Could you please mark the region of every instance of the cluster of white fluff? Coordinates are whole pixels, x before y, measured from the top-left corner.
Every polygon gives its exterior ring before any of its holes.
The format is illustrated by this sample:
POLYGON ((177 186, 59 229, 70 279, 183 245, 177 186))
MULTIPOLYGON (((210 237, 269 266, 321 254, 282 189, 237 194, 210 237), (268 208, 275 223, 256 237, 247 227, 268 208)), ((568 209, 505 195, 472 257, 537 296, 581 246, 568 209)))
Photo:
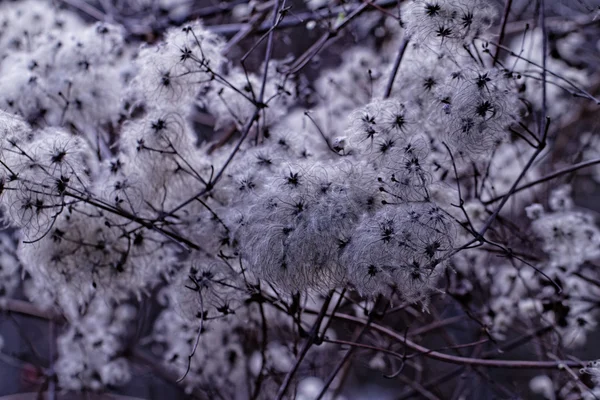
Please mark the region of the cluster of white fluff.
POLYGON ((2 4, 0 15, 0 60, 16 52, 28 52, 38 47, 40 43, 53 36, 60 35, 64 32, 70 32, 83 28, 84 24, 78 16, 72 13, 59 10, 49 7, 48 3, 35 0, 29 0, 20 2, 6 2, 2 4))
POLYGON ((452 49, 468 43, 474 38, 481 34, 490 27, 496 15, 496 9, 485 1, 461 0, 412 0, 407 3, 403 10, 402 17, 406 24, 406 31, 412 38, 416 42, 433 49, 452 49))
POLYGON ((235 259, 229 260, 209 257, 198 252, 193 254, 189 259, 178 266, 174 272, 169 286, 165 288, 161 294, 161 300, 172 310, 176 311, 183 320, 191 321, 208 320, 235 313, 244 306, 244 284, 240 265, 235 259))
POLYGON ((101 129, 102 124, 112 123, 118 115, 121 77, 120 65, 123 61, 124 53, 122 32, 119 27, 103 24, 97 24, 57 36, 51 36, 37 42, 37 46, 28 51, 12 52, 1 63, 2 79, 0 83, 3 92, 2 106, 8 111, 17 112, 36 126, 68 126, 75 131, 85 133, 91 120, 101 129))
POLYGON ((240 228, 234 233, 243 255, 252 270, 260 277, 290 291, 296 291, 315 286, 325 290, 342 284, 345 276, 345 266, 340 265, 338 258, 344 246, 349 239, 354 226, 369 206, 375 207, 376 191, 359 186, 356 177, 350 175, 353 171, 335 170, 330 172, 318 166, 308 169, 301 166, 290 165, 282 167, 280 176, 275 176, 272 182, 261 193, 245 200, 243 216, 238 222, 240 228))
POLYGON ((192 195, 202 184, 206 184, 210 177, 209 163, 195 155, 198 151, 195 146, 195 139, 189 123, 177 113, 173 111, 153 110, 137 121, 132 121, 125 126, 121 136, 122 152, 112 163, 118 163, 107 177, 112 197, 110 201, 138 215, 145 215, 156 218, 160 212, 170 210, 192 195))
MULTIPOLYGON (((302 324, 260 297, 264 294, 282 299, 300 295, 312 296, 346 287, 371 301, 380 294, 393 300, 424 301, 447 265, 456 271, 447 292, 468 298, 476 282, 488 288, 493 298, 483 310, 491 334, 501 338, 520 316, 554 322, 565 346, 581 346, 596 320, 583 300, 559 297, 547 280, 526 265, 494 262, 489 254, 474 248, 454 254, 485 224, 493 209, 481 204, 507 192, 517 178, 530 153, 521 142, 508 144, 507 128, 521 117, 514 74, 475 60, 471 42, 489 26, 495 14, 485 1, 413 1, 401 8, 407 46, 390 95, 385 96, 394 56, 363 49, 347 51, 340 68, 322 72, 307 115, 292 107, 297 88, 272 60, 263 86, 263 73, 247 73, 231 66, 223 55, 224 41, 197 22, 166 30, 163 40, 137 48, 126 41, 121 27, 103 24, 86 26, 73 15, 56 11, 46 3, 28 2, 30 8, 5 7, 10 15, 0 28, 0 108, 0 195, 5 219, 21 230, 22 242, 13 261, 10 243, 0 259, 0 298, 13 290, 20 261, 27 276, 25 292, 42 306, 57 305, 72 325, 59 340, 58 377, 62 388, 80 390, 116 386, 128 381, 129 371, 123 353, 134 311, 117 303, 160 288, 163 309, 152 335, 166 363, 183 377, 186 388, 231 399, 262 374, 268 377, 260 396, 271 399, 279 384, 270 377, 288 372, 296 354, 289 336, 302 324), (201 147, 189 115, 199 108, 215 117, 215 130, 233 134, 231 142, 201 147), (10 17, 36 26, 25 32, 10 17), (262 347, 265 318, 269 321, 268 343, 262 347), (463 198, 454 190, 460 182, 463 198), (258 118, 245 130, 257 110, 258 118), (199 345, 187 363, 198 337, 199 345)), ((542 269, 568 291, 600 294, 574 272, 600 255, 599 232, 590 215, 574 210, 567 189, 553 192, 547 212, 538 204, 527 209, 534 220, 531 227, 547 257, 542 269)), ((161 3, 139 1, 132 8, 162 7, 161 3)), ((516 208, 532 199, 520 194, 516 208)), ((534 166, 527 177, 534 179, 540 174, 534 166)), ((320 350, 308 355, 318 360, 320 350)))
POLYGON ((91 304, 86 314, 77 320, 72 322, 65 333, 58 337, 57 342, 58 357, 54 367, 62 388, 70 390, 88 390, 97 391, 105 387, 112 387, 121 386, 131 380, 131 374, 128 362, 122 353, 125 348, 125 343, 131 336, 135 327, 134 321, 137 313, 136 307, 126 304, 112 304, 101 298, 96 298, 91 304))
POLYGON ((3 201, 6 206, 7 216, 13 223, 22 228, 24 235, 32 241, 45 234, 51 227, 54 220, 68 205, 65 201, 65 194, 69 192, 82 197, 87 196, 90 184, 90 176, 94 168, 94 156, 86 141, 77 136, 73 136, 57 128, 50 128, 34 131, 23 121, 2 112, 3 125, 0 150, 4 166, 0 176, 4 186, 3 201))
MULTIPOLYGON (((204 98, 200 98, 200 104, 216 117, 215 130, 232 125, 241 130, 244 125, 251 117, 258 104, 262 82, 262 77, 254 74, 248 74, 236 68, 228 72, 226 76, 226 82, 217 79, 204 98)), ((277 63, 271 63, 267 69, 268 78, 263 95, 262 104, 258 105, 262 109, 259 118, 260 133, 268 135, 273 126, 285 115, 292 102, 292 96, 294 89, 292 83, 281 74, 277 72, 277 63)))
POLYGON ((440 102, 441 120, 447 128, 448 141, 456 148, 456 154, 469 154, 486 153, 498 143, 503 141, 506 136, 507 127, 517 120, 518 111, 516 97, 511 87, 511 82, 500 71, 493 69, 487 70, 479 68, 463 68, 452 73, 450 77, 437 88, 437 96, 440 102))
POLYGON ((157 45, 145 46, 141 48, 136 60, 136 75, 130 87, 130 96, 147 108, 179 110, 184 116, 189 112, 196 95, 213 80, 218 78, 224 58, 221 54, 222 43, 220 38, 204 29, 199 21, 179 27, 170 29, 166 32, 164 40, 157 45))
MULTIPOLYGON (((71 319, 83 312, 96 293, 116 299, 140 293, 152 287, 175 267, 173 233, 143 222, 142 217, 158 218, 191 196, 200 184, 206 185, 210 178, 209 165, 195 148, 195 136, 186 118, 185 106, 191 108, 198 93, 216 79, 222 65, 220 40, 197 23, 170 30, 163 44, 143 48, 137 56, 134 68, 124 67, 124 59, 135 52, 125 46, 120 28, 101 24, 85 27, 71 23, 35 33, 28 47, 15 50, 1 60, 0 68, 11 68, 19 77, 0 82, 7 109, 17 115, 2 112, 0 119, 2 200, 6 219, 21 229, 25 242, 18 251, 29 277, 27 292, 46 293, 36 298, 57 302, 71 319), (30 118, 34 109, 43 111, 40 120, 30 118), (117 124, 121 137, 114 137, 117 124)), ((38 4, 36 8, 44 8, 55 19, 62 15, 47 4, 38 4)), ((181 213, 180 218, 188 218, 187 233, 198 231, 190 226, 199 220, 181 213)), ((19 18, 39 18, 25 12, 19 18)), ((191 210, 207 210, 198 206, 191 210)))
MULTIPOLYGON (((539 203, 527 207, 527 215, 533 220, 531 227, 534 233, 541 241, 541 248, 548 260, 539 266, 543 275, 530 265, 516 261, 511 264, 496 265, 486 271, 494 280, 478 279, 478 283, 489 285, 491 298, 485 319, 492 334, 501 338, 512 328, 517 321, 539 321, 544 324, 551 324, 559 335, 561 343, 565 348, 579 348, 587 342, 588 335, 596 329, 598 314, 590 305, 590 299, 599 299, 600 291, 596 285, 585 277, 592 277, 594 270, 586 267, 586 263, 595 261, 600 257, 598 239, 600 232, 595 224, 592 216, 587 213, 572 210, 573 206, 569 186, 562 186, 552 192, 548 200, 550 212, 546 212, 539 203)), ((461 271, 468 273, 464 266, 461 271)))
POLYGON ((455 228, 445 212, 432 203, 411 203, 395 209, 381 209, 370 218, 362 221, 353 234, 342 255, 342 261, 348 270, 349 279, 361 294, 383 293, 390 296, 396 291, 407 300, 420 299, 434 280, 436 269, 453 247, 454 233, 455 228))
POLYGON ((19 118, 2 114, 3 119, 1 152, 3 167, 0 177, 3 183, 3 201, 7 220, 20 228, 25 243, 18 250, 19 257, 32 279, 34 285, 53 294, 54 301, 60 304, 68 315, 75 316, 97 289, 114 298, 125 296, 133 291, 139 293, 151 283, 159 280, 164 267, 171 262, 170 253, 163 248, 164 237, 144 227, 132 225, 131 221, 108 210, 104 211, 97 205, 107 205, 101 196, 91 201, 97 186, 104 183, 96 181, 100 164, 85 140, 56 128, 33 129, 19 118))
MULTIPOLYGON (((494 280, 490 290, 492 297, 485 312, 484 320, 490 334, 499 339, 504 339, 508 333, 523 321, 539 321, 545 325, 553 325, 561 343, 566 348, 579 348, 586 344, 589 336, 595 329, 597 325, 597 312, 592 311, 589 304, 585 299, 573 298, 558 294, 555 287, 528 266, 503 265, 494 267, 494 280)), ((561 289, 566 293, 584 293, 591 298, 596 298, 600 293, 595 286, 575 275, 562 273, 553 273, 548 269, 549 276, 561 283, 561 289)))
POLYGON ((254 165, 263 171, 260 179, 247 176, 253 170, 246 170, 238 179, 241 192, 248 192, 238 206, 242 216, 233 220, 234 235, 249 269, 262 279, 289 292, 310 288, 328 290, 348 282, 366 296, 397 291, 400 296, 413 299, 433 282, 433 271, 451 250, 456 228, 450 214, 435 204, 430 188, 432 184, 428 170, 426 141, 408 138, 400 122, 405 109, 394 100, 369 105, 351 115, 347 135, 347 145, 339 153, 347 152, 347 156, 326 164, 306 161, 293 164, 277 162, 277 157, 270 158, 270 145, 260 152, 254 165))
MULTIPOLYGON (((290 164, 277 162, 277 153, 270 144, 258 152, 261 162, 252 164, 262 169, 262 178, 247 168, 237 180, 253 183, 239 186, 252 189, 239 208, 242 216, 235 220, 234 237, 249 268, 262 279, 287 290, 297 290, 308 287, 326 290, 348 282, 366 296, 396 292, 402 297, 413 300, 434 283, 435 267, 444 263, 453 249, 458 226, 446 198, 440 198, 440 182, 436 170, 436 161, 449 159, 440 154, 440 142, 444 141, 468 160, 491 152, 505 137, 506 126, 517 118, 511 83, 497 70, 487 70, 468 62, 459 70, 443 71, 440 65, 451 66, 456 59, 450 54, 432 53, 426 46, 408 48, 409 57, 420 57, 421 64, 408 63, 398 71, 401 78, 390 99, 377 99, 359 108, 351 102, 358 97, 334 95, 353 89, 358 96, 366 95, 358 104, 379 97, 373 91, 382 92, 381 61, 370 68, 373 58, 368 54, 356 53, 342 69, 322 76, 320 85, 335 90, 311 112, 314 121, 303 121, 317 139, 321 136, 321 146, 313 146, 315 157, 326 157, 327 163, 317 163, 309 157, 290 164), (339 115, 337 126, 326 121, 332 109, 339 115), (339 120, 347 114, 345 128, 341 130, 339 120), (319 220, 328 221, 323 227, 319 220)), ((475 13, 473 29, 490 23, 483 14, 475 13)), ((407 21, 416 20, 417 16, 407 13, 407 21)), ((291 114, 290 119, 297 122, 300 117, 291 114)))
MULTIPOLYGON (((327 290, 348 282, 366 295, 388 292, 395 284, 401 296, 413 297, 412 285, 420 285, 405 279, 409 274, 415 280, 429 282, 429 275, 438 262, 443 262, 443 254, 450 251, 455 228, 449 215, 433 203, 432 186, 427 158, 428 144, 423 138, 415 137, 410 109, 395 100, 373 102, 350 115, 346 135, 337 142, 338 159, 323 163, 315 162, 313 153, 324 153, 324 149, 306 147, 281 136, 268 139, 262 146, 240 157, 240 164, 246 167, 238 172, 233 165, 231 176, 240 195, 236 207, 242 215, 232 217, 233 236, 251 270, 261 278, 289 291, 301 290, 308 287, 327 290), (403 239, 404 247, 395 254, 382 257, 376 268, 363 260, 371 250, 367 247, 379 242, 367 234, 376 218, 390 218, 399 222, 411 220, 411 227, 418 228, 415 236, 403 239), (377 277, 378 285, 365 286, 365 280, 383 270, 387 271, 377 277), (304 155, 295 163, 289 163, 290 155, 304 155), (398 271, 390 274, 390 268, 398 271)), ((400 229, 389 234, 395 238, 402 233, 400 229)))
POLYGON ((4 32, 0 37, 9 41, 6 46, 13 49, 0 57, 0 109, 20 115, 35 128, 62 127, 86 139, 95 151, 105 156, 110 152, 109 148, 112 144, 111 130, 118 123, 121 107, 120 100, 127 76, 128 52, 124 42, 123 31, 119 26, 99 23, 87 27, 73 14, 58 11, 45 2, 34 1, 21 3, 14 7, 6 7, 8 15, 13 15, 14 19, 6 20, 3 26, 4 32))
POLYGON ((139 295, 148 288, 160 282, 162 276, 175 261, 174 254, 166 247, 167 240, 161 235, 151 230, 132 227, 130 222, 125 219, 105 215, 95 207, 88 204, 82 204, 69 207, 57 217, 51 229, 43 238, 28 246, 20 246, 19 256, 36 286, 50 290, 55 300, 68 317, 73 318, 80 313, 85 312, 90 300, 96 296, 101 296, 108 299, 121 299, 131 294, 139 295))
MULTIPOLYGON (((290 340, 292 333, 289 320, 271 306, 251 303, 233 313, 204 321, 200 335, 198 324, 192 323, 180 314, 171 310, 164 311, 157 320, 152 338, 155 344, 163 348, 162 353, 165 364, 182 376, 184 385, 189 392, 200 390, 209 397, 218 396, 233 398, 240 393, 254 393, 257 376, 262 375, 258 399, 268 399, 275 398, 280 383, 279 378, 289 371, 296 359, 293 345, 290 340), (189 363, 188 359, 197 339, 198 345, 189 363), (269 338, 265 343, 264 334, 269 338)), ((330 345, 323 345, 309 350, 305 362, 313 366, 307 371, 301 371, 303 376, 309 375, 324 378, 327 373, 328 358, 332 349, 330 345)))
MULTIPOLYGON (((245 376, 251 352, 250 348, 244 346, 252 346, 253 339, 249 337, 244 337, 246 333, 260 331, 259 321, 242 317, 241 315, 232 315, 228 317, 218 319, 204 325, 204 331, 200 334, 198 346, 190 363, 190 370, 185 376, 183 383, 190 391, 195 388, 201 389, 210 396, 218 393, 226 398, 231 397, 242 390, 246 382, 245 376)), ((188 368, 188 359, 198 335, 198 327, 176 313, 167 311, 162 313, 155 324, 153 339, 165 346, 163 354, 165 363, 183 376, 188 368)))
POLYGON ((549 255, 551 266, 560 267, 572 270, 587 261, 592 261, 600 257, 600 229, 596 226, 594 217, 588 213, 573 210, 573 204, 570 195, 570 187, 563 186, 554 190, 549 199, 550 212, 546 213, 540 205, 534 204, 527 209, 530 216, 533 220, 532 227, 533 232, 541 239, 544 251, 549 255))

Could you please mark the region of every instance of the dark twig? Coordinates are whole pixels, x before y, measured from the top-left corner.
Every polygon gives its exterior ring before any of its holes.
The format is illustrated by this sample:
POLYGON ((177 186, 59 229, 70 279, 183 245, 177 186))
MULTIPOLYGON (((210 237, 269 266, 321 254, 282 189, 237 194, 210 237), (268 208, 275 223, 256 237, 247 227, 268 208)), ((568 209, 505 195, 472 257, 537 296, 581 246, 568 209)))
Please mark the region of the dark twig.
MULTIPOLYGON (((429 358, 448 363, 471 366, 479 366, 495 368, 520 369, 561 369, 567 366, 575 368, 579 368, 587 364, 587 361, 574 361, 570 360, 554 361, 509 360, 501 360, 478 358, 455 356, 432 350, 418 344, 408 339, 405 339, 403 335, 388 328, 377 324, 371 323, 371 328, 398 341, 412 350, 416 351, 429 358)), ((368 322, 365 319, 345 314, 337 313, 334 318, 346 321, 358 323, 364 325, 368 322)), ((308 312, 314 313, 314 311, 304 310, 308 312)))
POLYGON ((334 292, 332 290, 326 298, 306 340, 293 366, 286 375, 282 384, 279 389, 276 400, 282 400, 286 394, 293 377, 294 377, 299 367, 309 350, 318 338, 319 334, 320 325, 327 312, 328 307, 334 292))
MULTIPOLYGON (((513 0, 506 0, 502 21, 498 42, 501 45, 503 42, 505 35, 506 27, 512 5, 513 0)), ((497 63, 500 51, 500 48, 497 47, 493 60, 493 66, 497 63)))
MULTIPOLYGON (((600 164, 600 158, 579 163, 559 170, 521 186, 520 186, 513 191, 513 194, 527 189, 537 185, 559 177, 563 175, 568 174, 587 167, 595 165, 600 164)), ((488 205, 498 201, 507 195, 503 194, 493 198, 482 203, 485 205, 488 205)))
MULTIPOLYGON (((352 356, 356 347, 351 347, 344 355, 340 361, 339 361, 326 380, 319 394, 314 400, 319 400, 325 395, 331 384, 341 369, 344 365, 352 356)), ((370 313, 366 324, 362 328, 353 340, 357 344, 368 330, 370 325, 374 318, 377 313, 376 308, 380 301, 379 297, 373 306, 373 307, 370 313)), ((336 315, 332 314, 332 318, 336 315)))
POLYGON ((384 98, 388 98, 391 94, 394 82, 402 60, 408 45, 410 39, 406 36, 402 41, 391 71, 385 90, 384 94, 384 98))
POLYGON ((286 69, 282 71, 284 74, 289 75, 294 74, 301 70, 315 56, 329 43, 331 39, 335 38, 342 29, 346 27, 349 23, 365 11, 370 5, 370 3, 363 3, 358 7, 348 14, 348 16, 334 26, 323 35, 308 49, 301 55, 286 69))

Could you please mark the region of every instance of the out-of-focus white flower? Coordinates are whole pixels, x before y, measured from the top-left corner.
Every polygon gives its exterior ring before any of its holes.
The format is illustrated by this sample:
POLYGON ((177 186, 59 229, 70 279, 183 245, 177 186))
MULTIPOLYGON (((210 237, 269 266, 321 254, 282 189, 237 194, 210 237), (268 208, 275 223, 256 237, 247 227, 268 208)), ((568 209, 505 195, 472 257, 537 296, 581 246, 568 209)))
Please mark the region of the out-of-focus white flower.
POLYGON ((546 400, 555 400, 556 398, 554 386, 553 382, 549 376, 545 375, 538 375, 530 380, 529 386, 531 391, 536 394, 543 396, 546 400))

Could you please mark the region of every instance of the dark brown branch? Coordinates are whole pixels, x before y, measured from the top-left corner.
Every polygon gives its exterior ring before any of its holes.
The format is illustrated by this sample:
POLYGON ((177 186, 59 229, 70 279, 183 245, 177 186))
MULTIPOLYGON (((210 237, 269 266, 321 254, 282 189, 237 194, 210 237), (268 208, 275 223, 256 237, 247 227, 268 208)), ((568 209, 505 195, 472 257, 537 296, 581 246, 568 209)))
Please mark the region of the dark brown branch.
MULTIPOLYGON (((398 341, 410 349, 430 358, 440 361, 459 365, 472 366, 478 366, 496 368, 519 369, 562 369, 566 366, 576 368, 580 368, 586 365, 588 361, 583 361, 579 362, 570 360, 554 361, 511 360, 502 360, 454 356, 429 349, 418 344, 406 338, 401 334, 391 329, 377 324, 371 323, 371 328, 381 333, 398 341)), ((332 317, 341 320, 365 325, 368 321, 362 318, 356 317, 346 314, 339 313, 332 317)), ((315 313, 312 309, 304 312, 315 313)))
MULTIPOLYGON (((508 20, 510 11, 512 6, 512 1, 514 0, 506 0, 503 16, 502 21, 498 42, 500 44, 502 44, 505 36, 506 27, 508 20)), ((493 66, 497 63, 500 51, 500 49, 496 47, 496 50, 493 61, 493 66)))
MULTIPOLYGON (((576 171, 593 165, 600 164, 600 159, 595 159, 583 162, 582 162, 560 170, 554 172, 536 180, 520 186, 513 191, 513 194, 532 187, 542 183, 576 171)), ((498 201, 502 199, 507 194, 504 194, 483 202, 484 205, 488 205, 498 201)))

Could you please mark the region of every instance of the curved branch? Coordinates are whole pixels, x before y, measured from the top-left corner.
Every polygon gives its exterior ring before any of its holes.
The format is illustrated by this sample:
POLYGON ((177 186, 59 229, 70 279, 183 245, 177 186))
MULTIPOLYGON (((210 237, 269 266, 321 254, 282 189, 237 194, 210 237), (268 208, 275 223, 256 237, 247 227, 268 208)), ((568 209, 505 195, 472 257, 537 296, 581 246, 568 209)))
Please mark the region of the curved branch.
MULTIPOLYGON (((569 360, 555 361, 510 360, 502 360, 475 358, 450 355, 429 349, 414 342, 406 338, 401 334, 391 329, 377 324, 371 323, 371 329, 375 330, 398 341, 407 347, 429 358, 435 359, 443 362, 461 365, 489 367, 494 368, 523 369, 562 369, 566 367, 580 368, 586 365, 588 361, 582 361, 578 362, 569 360)), ((347 314, 338 313, 330 317, 342 320, 362 324, 367 324, 367 320, 362 318, 352 316, 347 314)), ((307 309, 305 312, 310 313, 316 313, 316 311, 307 309)))

